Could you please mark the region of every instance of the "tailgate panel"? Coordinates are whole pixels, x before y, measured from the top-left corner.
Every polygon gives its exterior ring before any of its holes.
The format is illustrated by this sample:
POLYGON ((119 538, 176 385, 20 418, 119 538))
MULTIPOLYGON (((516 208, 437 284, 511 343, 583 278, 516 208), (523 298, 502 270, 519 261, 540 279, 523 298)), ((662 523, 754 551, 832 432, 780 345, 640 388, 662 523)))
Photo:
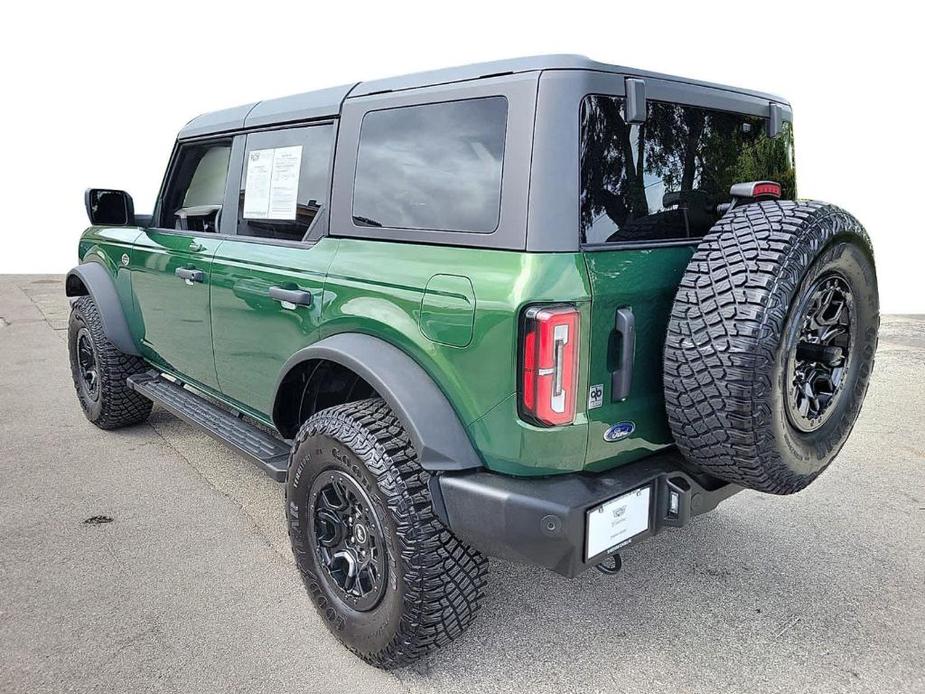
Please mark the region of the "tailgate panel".
POLYGON ((669 316, 678 285, 693 251, 693 245, 650 249, 587 251, 584 255, 591 283, 591 319, 589 391, 596 385, 603 385, 602 406, 587 411, 589 423, 589 437, 586 467, 592 470, 603 469, 632 461, 672 443, 664 410, 662 371, 663 346, 669 316), (612 379, 619 366, 623 341, 616 329, 616 311, 621 308, 631 308, 635 321, 635 344, 631 385, 626 400, 613 402, 612 379), (604 435, 613 425, 628 422, 634 426, 632 433, 613 442, 606 441, 604 435))

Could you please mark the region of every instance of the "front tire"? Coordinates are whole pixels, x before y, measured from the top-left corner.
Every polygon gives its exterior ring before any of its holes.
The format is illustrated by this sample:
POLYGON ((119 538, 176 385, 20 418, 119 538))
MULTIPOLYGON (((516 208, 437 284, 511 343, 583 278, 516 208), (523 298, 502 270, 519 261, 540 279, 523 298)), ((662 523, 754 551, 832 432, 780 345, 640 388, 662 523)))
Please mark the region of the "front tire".
POLYGON ((459 541, 435 516, 427 484, 430 475, 421 468, 406 432, 383 400, 375 398, 329 408, 313 415, 300 429, 293 444, 287 488, 287 512, 292 549, 308 593, 329 630, 348 648, 372 665, 387 669, 406 665, 459 636, 476 617, 487 575, 487 562, 481 554, 459 541))
POLYGON ((102 326, 102 318, 93 299, 88 296, 82 296, 73 301, 68 327, 68 343, 72 377, 80 405, 87 419, 99 428, 109 430, 140 423, 147 419, 152 409, 152 402, 129 388, 126 381, 129 376, 144 371, 146 366, 142 359, 119 351, 107 338, 102 326))

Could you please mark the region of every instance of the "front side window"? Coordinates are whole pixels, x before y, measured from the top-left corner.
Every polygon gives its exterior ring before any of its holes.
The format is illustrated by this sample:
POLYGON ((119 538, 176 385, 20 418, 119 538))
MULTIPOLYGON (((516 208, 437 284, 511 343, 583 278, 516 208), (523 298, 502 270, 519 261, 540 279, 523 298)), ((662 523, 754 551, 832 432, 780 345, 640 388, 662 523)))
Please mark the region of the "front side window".
POLYGON ((482 98, 413 106, 370 112, 364 117, 360 133, 353 203, 353 221, 360 226, 490 233, 498 227, 500 215, 502 169, 507 119, 507 99, 503 97, 482 98))
POLYGON ((334 133, 333 124, 321 125, 247 134, 239 200, 237 235, 294 241, 302 241, 328 197, 328 184, 334 133))
POLYGON ((163 228, 211 233, 218 232, 217 226, 224 199, 231 148, 230 142, 218 142, 184 146, 179 152, 164 198, 159 226, 163 228))
POLYGON ((646 122, 628 125, 623 118, 624 99, 610 96, 588 96, 581 108, 581 202, 580 223, 582 243, 658 241, 703 237, 717 220, 716 206, 729 200, 729 189, 733 183, 760 180, 773 180, 782 184, 784 198, 795 198, 795 175, 792 156, 792 132, 788 122, 779 137, 768 138, 766 119, 675 104, 648 101, 646 122))

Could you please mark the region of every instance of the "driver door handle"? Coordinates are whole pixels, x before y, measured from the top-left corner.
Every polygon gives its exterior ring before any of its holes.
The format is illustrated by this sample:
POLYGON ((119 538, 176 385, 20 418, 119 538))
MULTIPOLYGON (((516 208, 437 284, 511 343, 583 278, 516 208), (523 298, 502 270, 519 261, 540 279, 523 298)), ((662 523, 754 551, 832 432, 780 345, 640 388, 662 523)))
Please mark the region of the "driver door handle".
POLYGON ((277 286, 272 286, 269 290, 269 295, 271 298, 281 302, 286 302, 297 305, 307 306, 311 306, 312 302, 312 295, 309 291, 285 289, 277 286))
POLYGON ((190 283, 195 282, 200 283, 204 282, 204 271, 181 267, 176 269, 175 274, 178 277, 190 283))

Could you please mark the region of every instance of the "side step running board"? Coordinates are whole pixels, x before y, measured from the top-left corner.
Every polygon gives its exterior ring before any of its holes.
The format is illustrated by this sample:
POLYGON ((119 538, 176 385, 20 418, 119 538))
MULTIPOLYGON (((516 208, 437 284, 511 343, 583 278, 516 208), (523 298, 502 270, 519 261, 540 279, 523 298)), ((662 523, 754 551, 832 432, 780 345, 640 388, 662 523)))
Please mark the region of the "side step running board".
POLYGON ((201 429, 215 438, 229 445, 253 459, 270 477, 279 482, 285 481, 288 473, 289 446, 286 442, 271 435, 256 426, 213 404, 203 397, 163 377, 155 370, 128 377, 127 384, 131 389, 146 397, 186 422, 201 429))

